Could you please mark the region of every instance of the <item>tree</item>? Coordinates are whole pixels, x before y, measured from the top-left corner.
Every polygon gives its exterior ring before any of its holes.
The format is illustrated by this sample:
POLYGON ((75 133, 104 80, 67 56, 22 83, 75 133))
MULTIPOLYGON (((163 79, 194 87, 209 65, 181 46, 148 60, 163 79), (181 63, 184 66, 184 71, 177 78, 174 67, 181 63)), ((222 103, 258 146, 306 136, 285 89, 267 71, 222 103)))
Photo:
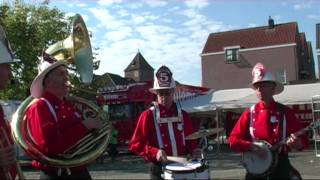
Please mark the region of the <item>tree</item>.
POLYGON ((7 91, 0 93, 0 99, 11 99, 24 100, 29 94, 29 89, 32 81, 37 73, 37 66, 39 62, 38 56, 39 58, 44 50, 50 45, 58 41, 65 39, 69 34, 69 29, 70 19, 66 19, 64 13, 55 8, 49 9, 46 4, 34 5, 20 3, 13 6, 4 5, 0 6, 0 23, 5 30, 13 51, 16 58, 21 60, 21 63, 13 64, 13 72, 15 83, 10 85, 7 91))

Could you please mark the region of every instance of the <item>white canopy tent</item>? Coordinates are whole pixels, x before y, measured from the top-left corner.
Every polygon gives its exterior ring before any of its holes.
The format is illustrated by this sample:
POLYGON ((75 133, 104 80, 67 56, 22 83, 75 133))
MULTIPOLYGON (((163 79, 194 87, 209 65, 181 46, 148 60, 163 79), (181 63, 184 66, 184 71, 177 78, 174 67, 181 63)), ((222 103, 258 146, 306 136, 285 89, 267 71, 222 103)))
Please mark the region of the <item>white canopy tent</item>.
MULTIPOLYGON (((251 88, 241 88, 239 89, 229 89, 223 90, 213 91, 205 95, 200 96, 180 102, 184 110, 190 113, 197 113, 214 111, 217 109, 228 109, 245 108, 249 107, 254 104, 258 101, 254 92, 251 88)), ((312 96, 320 94, 320 83, 314 83, 310 84, 285 85, 283 92, 279 94, 274 96, 275 100, 279 102, 287 105, 292 104, 311 104, 312 100, 312 96)))
MULTIPOLYGON (((221 128, 223 119, 220 115, 225 110, 240 110, 244 108, 247 108, 258 102, 255 92, 250 88, 242 88, 240 89, 229 89, 223 90, 213 91, 205 95, 203 95, 179 102, 181 103, 183 109, 192 115, 201 117, 203 116, 208 117, 212 117, 217 121, 216 128, 221 128)), ((283 92, 278 95, 275 95, 274 97, 276 101, 287 105, 300 104, 311 104, 313 96, 320 94, 320 83, 314 83, 312 84, 286 85, 283 92)), ((217 143, 218 153, 220 148, 220 144, 226 139, 226 136, 218 133, 218 140, 213 140, 217 143)))

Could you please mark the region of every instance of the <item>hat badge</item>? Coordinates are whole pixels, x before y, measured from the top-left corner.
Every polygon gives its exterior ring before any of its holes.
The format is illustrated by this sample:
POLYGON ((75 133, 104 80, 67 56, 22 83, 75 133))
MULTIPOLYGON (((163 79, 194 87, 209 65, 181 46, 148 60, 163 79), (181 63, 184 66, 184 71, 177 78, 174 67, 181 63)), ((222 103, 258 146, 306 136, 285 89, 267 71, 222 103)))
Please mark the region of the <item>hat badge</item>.
POLYGON ((172 79, 172 75, 171 71, 167 68, 168 67, 162 66, 158 71, 156 74, 157 80, 160 87, 170 87, 170 86, 172 79))
POLYGON ((264 76, 265 72, 265 70, 263 64, 259 63, 257 64, 256 64, 252 71, 253 81, 254 82, 256 82, 262 80, 264 76))

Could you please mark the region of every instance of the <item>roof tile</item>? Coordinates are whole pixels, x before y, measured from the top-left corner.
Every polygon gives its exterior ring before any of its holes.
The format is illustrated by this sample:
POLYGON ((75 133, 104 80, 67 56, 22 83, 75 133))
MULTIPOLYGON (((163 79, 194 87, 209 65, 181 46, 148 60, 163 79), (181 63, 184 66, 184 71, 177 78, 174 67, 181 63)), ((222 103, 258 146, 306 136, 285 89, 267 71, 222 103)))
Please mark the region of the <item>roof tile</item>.
POLYGON ((225 47, 233 46, 237 46, 239 45, 241 49, 261 47, 276 45, 287 44, 292 43, 296 43, 296 38, 297 38, 296 34, 298 33, 297 22, 290 22, 292 23, 276 24, 274 28, 270 29, 266 26, 245 29, 223 32, 215 33, 211 33, 208 38, 202 53, 203 54, 215 52, 219 52, 223 51, 225 47))

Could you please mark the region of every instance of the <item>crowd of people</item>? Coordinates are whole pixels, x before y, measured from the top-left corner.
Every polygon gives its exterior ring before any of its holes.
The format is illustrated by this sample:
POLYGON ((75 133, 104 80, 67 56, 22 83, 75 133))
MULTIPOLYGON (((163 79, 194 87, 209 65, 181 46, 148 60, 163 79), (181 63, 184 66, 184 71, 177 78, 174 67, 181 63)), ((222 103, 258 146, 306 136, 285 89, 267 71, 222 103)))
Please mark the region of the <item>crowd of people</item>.
MULTIPOLYGON (((293 177, 301 179, 301 174, 290 164, 288 153, 293 149, 302 150, 308 147, 307 135, 296 136, 295 132, 302 128, 291 109, 275 101, 273 96, 282 92, 284 88, 282 84, 275 80, 274 76, 266 70, 263 64, 259 63, 252 69, 252 81, 251 86, 259 101, 250 108, 246 109, 237 122, 229 136, 229 145, 232 150, 243 153, 250 152, 263 156, 263 147, 260 142, 265 142, 270 148, 284 140, 286 142, 273 151, 279 155, 277 166, 268 173, 257 176, 248 170, 245 179, 289 179, 293 177)), ((202 160, 204 151, 199 146, 197 140, 185 138, 198 131, 192 126, 192 120, 179 104, 174 101, 174 94, 176 87, 176 82, 170 69, 163 65, 156 71, 153 86, 150 90, 156 97, 151 107, 142 112, 138 120, 136 127, 129 144, 129 151, 144 158, 149 165, 151 179, 163 179, 163 167, 172 162, 172 157, 184 157, 191 160, 202 160)), ((102 123, 93 119, 84 119, 72 103, 65 98, 69 91, 69 74, 64 61, 58 61, 49 54, 43 53, 38 74, 34 79, 30 88, 30 94, 34 99, 25 112, 25 118, 33 141, 39 151, 46 156, 52 157, 63 153, 91 130, 102 127, 102 123)), ((1 136, 0 151, 0 179, 14 179, 16 175, 16 166, 17 160, 9 126, 4 119, 4 115, 0 105, 0 132, 1 136)), ((67 168, 62 168, 50 166, 36 159, 33 159, 32 166, 40 171, 40 179, 91 179, 91 175, 85 165, 67 168)), ((4 90, 12 76, 10 64, 15 63, 4 32, 1 27, 0 58, 0 90, 4 90)), ((109 153, 115 156, 116 139, 112 140, 109 153)), ((118 131, 113 131, 115 138, 118 131)))

